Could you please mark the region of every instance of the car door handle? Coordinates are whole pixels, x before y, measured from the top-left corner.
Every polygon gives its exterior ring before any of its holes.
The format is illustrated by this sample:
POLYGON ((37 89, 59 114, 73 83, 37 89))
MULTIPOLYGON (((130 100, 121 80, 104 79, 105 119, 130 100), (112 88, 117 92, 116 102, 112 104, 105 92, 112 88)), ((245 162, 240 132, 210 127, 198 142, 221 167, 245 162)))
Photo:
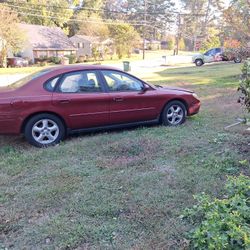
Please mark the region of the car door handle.
POLYGON ((124 99, 121 97, 114 97, 113 100, 117 102, 122 102, 124 99))
POLYGON ((70 100, 66 99, 62 99, 64 100, 59 100, 59 103, 62 104, 66 104, 70 103, 70 100))

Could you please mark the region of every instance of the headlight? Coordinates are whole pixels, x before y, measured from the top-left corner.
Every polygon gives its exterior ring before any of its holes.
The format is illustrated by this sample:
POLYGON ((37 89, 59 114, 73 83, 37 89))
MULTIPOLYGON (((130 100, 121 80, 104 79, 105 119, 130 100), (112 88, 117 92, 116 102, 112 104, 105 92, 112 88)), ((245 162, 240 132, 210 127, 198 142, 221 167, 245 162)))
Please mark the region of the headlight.
POLYGON ((194 98, 199 99, 198 95, 195 93, 192 94, 194 98))

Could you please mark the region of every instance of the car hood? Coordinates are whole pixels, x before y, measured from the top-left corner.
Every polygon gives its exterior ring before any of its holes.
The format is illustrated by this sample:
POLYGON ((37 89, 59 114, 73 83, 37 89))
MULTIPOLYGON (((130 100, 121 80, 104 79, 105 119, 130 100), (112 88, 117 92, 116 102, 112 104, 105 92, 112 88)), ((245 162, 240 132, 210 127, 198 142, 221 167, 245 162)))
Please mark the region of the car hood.
POLYGON ((181 88, 175 87, 168 87, 156 86, 157 90, 164 91, 175 91, 189 93, 194 93, 194 91, 189 90, 181 88))
POLYGON ((204 56, 204 54, 200 53, 196 53, 198 54, 195 54, 191 57, 194 58, 199 58, 204 56))

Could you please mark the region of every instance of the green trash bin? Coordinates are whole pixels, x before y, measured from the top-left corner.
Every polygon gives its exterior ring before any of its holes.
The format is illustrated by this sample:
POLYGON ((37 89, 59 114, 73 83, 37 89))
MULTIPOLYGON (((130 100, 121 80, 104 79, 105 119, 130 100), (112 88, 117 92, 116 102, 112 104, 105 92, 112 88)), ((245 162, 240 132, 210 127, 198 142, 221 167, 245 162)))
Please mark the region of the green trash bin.
POLYGON ((123 61, 123 68, 125 72, 129 72, 131 70, 130 63, 129 61, 123 61))

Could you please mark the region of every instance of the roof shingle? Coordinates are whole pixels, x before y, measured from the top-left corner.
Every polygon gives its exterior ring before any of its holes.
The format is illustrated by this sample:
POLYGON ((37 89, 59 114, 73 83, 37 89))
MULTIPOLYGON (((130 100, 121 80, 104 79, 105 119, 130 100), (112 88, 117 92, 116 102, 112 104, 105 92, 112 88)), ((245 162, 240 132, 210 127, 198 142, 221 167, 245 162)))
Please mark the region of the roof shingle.
POLYGON ((21 29, 23 29, 26 34, 28 42, 30 43, 33 48, 39 50, 39 49, 54 50, 76 50, 76 49, 73 44, 60 28, 56 27, 50 27, 38 25, 34 25, 21 23, 22 24, 19 24, 21 29))

